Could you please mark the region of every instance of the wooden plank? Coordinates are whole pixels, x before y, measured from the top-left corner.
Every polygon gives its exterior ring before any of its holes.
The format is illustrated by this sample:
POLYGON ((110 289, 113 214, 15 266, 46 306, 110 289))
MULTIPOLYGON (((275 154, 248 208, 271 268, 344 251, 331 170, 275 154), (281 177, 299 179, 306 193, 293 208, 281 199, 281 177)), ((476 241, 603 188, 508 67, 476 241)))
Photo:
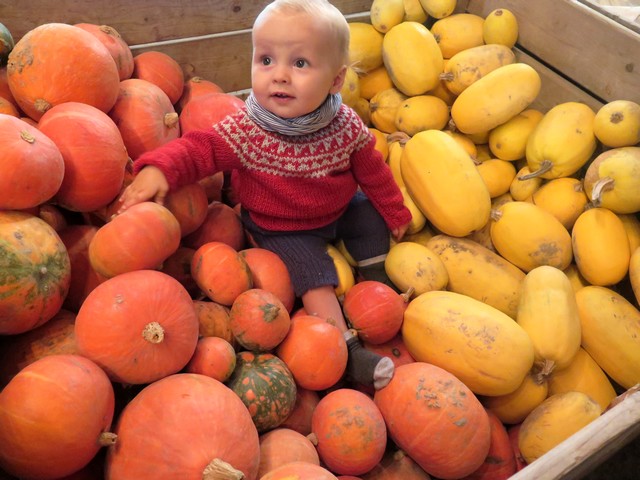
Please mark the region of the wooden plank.
POLYGON ((511 480, 576 480, 582 478, 596 467, 602 463, 640 434, 640 393, 637 389, 630 389, 630 394, 616 406, 605 412, 598 418, 517 473, 509 478, 511 480))
MULTIPOLYGON (((191 0, 187 1, 163 0, 63 0, 22 0, 18 2, 0 2, 0 20, 10 31, 16 42, 28 31, 44 23, 58 22, 71 24, 78 23, 106 24, 116 29, 129 45, 133 45, 228 32, 250 28, 259 11, 271 0, 191 0)), ((346 15, 370 10, 372 0, 335 0, 331 2, 346 15)))
POLYGON ((626 99, 640 102, 640 34, 622 26, 613 20, 574 0, 539 0, 535 1, 513 0, 469 0, 466 8, 469 12, 484 16, 497 8, 507 8, 515 14, 519 22, 519 47, 551 68, 580 84, 583 88, 602 100, 626 99))
POLYGON ((540 75, 542 84, 540 93, 536 99, 530 106, 544 113, 556 105, 565 102, 579 102, 584 103, 592 108, 596 112, 604 103, 580 88, 572 82, 562 77, 526 53, 516 48, 515 51, 517 61, 531 65, 540 75))

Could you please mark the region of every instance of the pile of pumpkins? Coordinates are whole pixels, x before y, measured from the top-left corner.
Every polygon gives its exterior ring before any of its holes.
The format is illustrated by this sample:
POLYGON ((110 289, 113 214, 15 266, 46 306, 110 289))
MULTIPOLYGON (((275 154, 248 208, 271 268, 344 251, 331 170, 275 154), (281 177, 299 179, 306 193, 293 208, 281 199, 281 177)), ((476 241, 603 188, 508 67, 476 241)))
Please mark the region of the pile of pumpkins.
POLYGON ((485 18, 455 11, 452 0, 373 0, 370 23, 351 23, 350 65, 341 95, 370 128, 414 217, 406 237, 392 244, 384 266, 397 289, 356 278, 353 261, 341 242, 326 246, 340 276, 336 291, 348 320, 367 348, 392 358, 397 369, 391 383, 378 391, 352 382, 344 376, 348 354, 343 336, 333 324, 303 311, 281 258, 252 244, 242 229, 233 192, 227 190, 221 173, 170 193, 163 206, 146 201, 117 216, 119 192, 132 180, 131 165, 139 155, 194 129, 205 128, 244 104, 205 78, 185 78, 179 64, 158 50, 133 55, 124 39, 110 26, 43 24, 17 41, 0 25, 0 311, 0 478, 69 479, 201 478, 206 479, 497 479, 509 477, 600 416, 622 392, 640 383, 640 179, 640 106, 629 100, 616 100, 594 111, 582 103, 567 102, 542 113, 530 107, 540 92, 540 77, 532 67, 516 61, 517 19, 506 9, 495 10, 485 18))

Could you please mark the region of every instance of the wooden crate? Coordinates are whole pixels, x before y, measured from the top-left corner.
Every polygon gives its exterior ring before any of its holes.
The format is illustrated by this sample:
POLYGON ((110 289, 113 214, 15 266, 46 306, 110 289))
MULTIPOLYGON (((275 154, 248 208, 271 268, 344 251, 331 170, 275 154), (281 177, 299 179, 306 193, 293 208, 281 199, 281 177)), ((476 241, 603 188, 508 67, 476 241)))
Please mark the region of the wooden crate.
MULTIPOLYGON (((109 25, 117 30, 131 47, 134 55, 147 50, 162 50, 180 63, 187 77, 199 76, 217 83, 226 91, 243 95, 250 87, 250 65, 251 53, 250 30, 254 18, 270 0, 187 0, 178 2, 165 0, 113 0, 106 2, 95 0, 24 0, 0 5, 0 21, 9 28, 16 41, 28 31, 44 23, 59 22, 71 24, 84 22, 109 25)), ((533 66, 542 76, 542 90, 532 107, 545 111, 557 104, 568 101, 581 101, 595 109, 612 100, 627 99, 640 103, 640 24, 618 19, 610 10, 596 6, 594 0, 459 0, 456 12, 467 12, 485 16, 496 8, 508 8, 519 19, 520 35, 515 48, 518 60, 533 66)), ((514 476, 513 480, 578 479, 584 477, 640 435, 640 391, 631 390, 623 401, 576 434, 514 476)), ((331 0, 350 21, 368 22, 372 0, 331 0)))

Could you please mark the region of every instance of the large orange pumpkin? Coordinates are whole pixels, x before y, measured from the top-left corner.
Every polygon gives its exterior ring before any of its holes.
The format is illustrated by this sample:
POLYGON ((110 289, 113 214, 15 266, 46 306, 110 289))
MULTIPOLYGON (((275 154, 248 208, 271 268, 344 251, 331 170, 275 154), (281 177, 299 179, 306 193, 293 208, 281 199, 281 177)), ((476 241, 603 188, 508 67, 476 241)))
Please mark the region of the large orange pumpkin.
POLYGON ((193 257, 191 267, 192 275, 203 293, 213 301, 226 306, 231 306, 238 295, 252 287, 252 280, 251 273, 246 263, 236 250, 224 242, 207 242, 197 249, 193 257))
POLYGON ((115 103, 109 114, 118 127, 130 157, 134 160, 144 153, 162 145, 180 136, 179 118, 168 96, 156 85, 145 80, 133 78, 129 78, 120 82, 119 92, 115 103))
POLYGON ((244 105, 244 101, 234 95, 227 93, 214 93, 201 94, 196 101, 186 103, 180 113, 180 127, 183 134, 195 130, 200 130, 209 128, 230 114, 234 113, 241 109, 244 105))
POLYGON ((230 326, 236 341, 246 349, 253 351, 269 351, 277 347, 287 334, 291 324, 290 315, 282 303, 275 294, 261 288, 253 288, 243 292, 238 295, 231 306, 230 313, 230 326))
POLYGON ((9 86, 22 111, 37 122, 47 110, 56 105, 67 102, 78 102, 91 105, 106 113, 114 106, 118 95, 119 74, 115 63, 106 47, 92 34, 80 28, 61 23, 47 23, 34 28, 28 32, 17 42, 9 56, 7 68, 9 86))
POLYGON ((74 329, 76 314, 67 310, 61 309, 53 318, 39 327, 21 334, 8 336, 0 336, 0 390, 21 370, 35 361, 46 356, 57 354, 78 354, 75 342, 74 329))
POLYGON ((69 256, 63 243, 53 228, 40 218, 23 212, 0 210, 0 335, 8 335, 26 332, 50 320, 61 308, 69 288, 71 274, 69 256))
POLYGON ((211 478, 243 478, 247 480, 256 480, 259 463, 259 440, 257 431, 248 411, 238 396, 222 383, 204 375, 182 373, 168 376, 147 386, 124 407, 114 432, 119 436, 116 444, 108 450, 105 469, 105 480, 139 480, 147 478, 201 479, 211 478), (236 476, 215 476, 215 472, 231 472, 236 476))
POLYGON ((288 312, 292 311, 296 297, 290 275, 286 265, 278 255, 272 251, 257 247, 240 250, 239 253, 247 263, 252 273, 254 287, 269 291, 276 295, 284 305, 288 312))
POLYGON ((60 151, 54 142, 37 129, 23 120, 9 115, 0 114, 0 145, 2 145, 2 173, 0 177, 0 209, 26 209, 38 206, 54 196, 62 184, 64 175, 64 160, 60 151))
POLYGON ((380 411, 372 399, 367 395, 356 390, 345 388, 341 388, 331 392, 322 398, 315 409, 312 418, 312 431, 317 443, 316 447, 322 461, 332 472, 340 474, 360 475, 369 471, 382 460, 387 444, 387 433, 385 423, 380 411))
POLYGON ((81 212, 90 212, 106 206, 115 199, 122 187, 128 155, 119 130, 107 114, 90 105, 74 102, 68 102, 53 107, 44 114, 39 122, 39 130, 53 141, 59 149, 63 157, 65 165, 65 173, 62 183, 54 199, 57 204, 69 210, 81 212))
POLYGON ((323 467, 307 461, 293 461, 275 468, 261 477, 260 480, 285 480, 302 479, 325 480, 337 480, 337 477, 327 469, 323 467))
POLYGON ((100 275, 109 278, 119 274, 136 270, 159 268, 162 262, 177 250, 180 244, 180 227, 178 221, 168 209, 154 202, 147 201, 134 205, 100 228, 95 234, 89 246, 89 257, 91 265, 100 275))
POLYGON ((490 448, 490 425, 487 413, 472 391, 453 375, 437 366, 422 362, 414 362, 397 368, 391 381, 386 387, 375 392, 374 399, 385 420, 390 438, 429 474, 441 479, 457 479, 474 472, 484 461, 490 448))
POLYGON ((133 72, 134 66, 133 55, 128 45, 117 31, 113 27, 106 25, 99 25, 87 23, 81 23, 73 25, 91 33, 106 47, 116 64, 120 80, 124 80, 130 78, 133 72))
POLYGON ((343 335, 338 328, 320 317, 309 315, 301 315, 291 319, 291 326, 288 334, 276 349, 277 355, 285 362, 292 373, 298 385, 304 388, 317 391, 326 389, 337 383, 345 372, 348 356, 348 351, 343 335))
POLYGON ((187 364, 195 350, 198 339, 198 322, 191 297, 178 281, 167 275, 153 270, 140 270, 121 274, 107 280, 95 288, 87 297, 77 314, 75 328, 76 343, 81 354, 91 359, 103 368, 113 381, 131 384, 149 383, 179 371, 187 364))
POLYGON ((73 473, 88 464, 101 447, 101 438, 110 428, 114 413, 115 404, 113 387, 106 374, 92 361, 79 355, 52 355, 37 360, 20 371, 0 393, 0 467, 9 473, 21 478, 56 479, 73 473))
POLYGON ((150 50, 139 54, 133 58, 134 66, 132 77, 146 80, 156 85, 166 93, 172 104, 177 103, 183 93, 185 80, 183 71, 179 63, 166 53, 159 51, 150 50))
POLYGON ((90 243, 99 227, 86 224, 71 224, 64 228, 58 232, 59 236, 66 248, 69 256, 71 268, 71 279, 68 293, 63 303, 63 307, 73 312, 77 313, 86 296, 98 285, 104 281, 105 277, 99 275, 91 265, 89 258, 88 251, 90 243))

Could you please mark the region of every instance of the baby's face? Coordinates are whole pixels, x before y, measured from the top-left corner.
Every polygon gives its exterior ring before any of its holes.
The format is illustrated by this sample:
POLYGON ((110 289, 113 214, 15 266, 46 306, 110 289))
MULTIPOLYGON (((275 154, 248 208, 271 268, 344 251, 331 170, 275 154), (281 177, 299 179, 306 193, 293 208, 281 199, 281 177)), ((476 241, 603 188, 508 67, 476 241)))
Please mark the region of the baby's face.
POLYGON ((330 28, 304 14, 270 13, 253 27, 252 87, 254 95, 262 107, 283 118, 292 118, 312 112, 324 102, 328 94, 339 92, 343 84, 346 68, 339 58, 336 40, 330 35, 330 28))

